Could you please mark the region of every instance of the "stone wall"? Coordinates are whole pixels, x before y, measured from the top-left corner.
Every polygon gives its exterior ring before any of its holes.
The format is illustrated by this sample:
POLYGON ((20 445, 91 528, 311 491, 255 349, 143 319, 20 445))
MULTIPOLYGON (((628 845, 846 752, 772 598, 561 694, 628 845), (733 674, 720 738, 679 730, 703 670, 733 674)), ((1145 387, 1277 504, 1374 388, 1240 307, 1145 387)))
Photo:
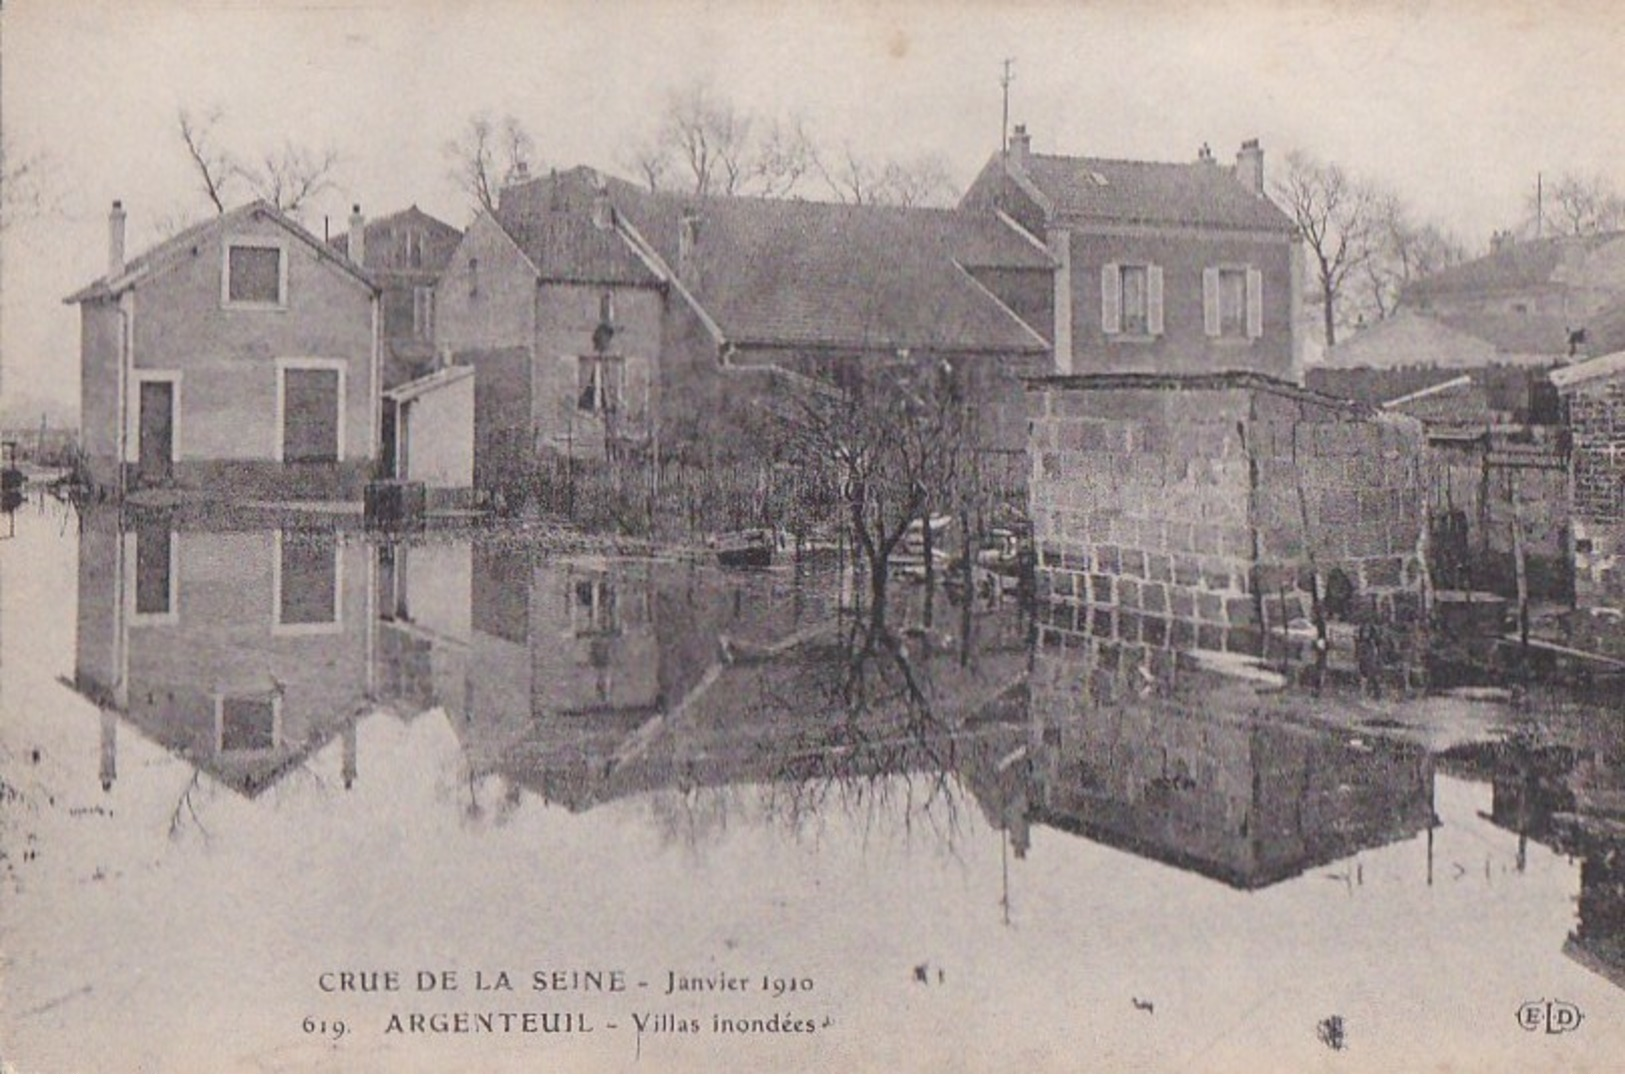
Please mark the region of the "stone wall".
POLYGON ((1131 643, 1262 654, 1267 636, 1319 611, 1329 619, 1414 622, 1422 612, 1424 504, 1420 468, 1423 435, 1414 420, 1370 418, 1332 401, 1254 374, 1184 378, 1107 376, 1046 379, 1032 384, 1031 487, 1040 594, 1071 619, 1073 628, 1131 643))
POLYGON ((1575 556, 1575 599, 1583 605, 1618 606, 1625 597, 1625 379, 1607 378, 1581 384, 1566 396, 1572 438, 1571 461, 1572 519, 1575 556))

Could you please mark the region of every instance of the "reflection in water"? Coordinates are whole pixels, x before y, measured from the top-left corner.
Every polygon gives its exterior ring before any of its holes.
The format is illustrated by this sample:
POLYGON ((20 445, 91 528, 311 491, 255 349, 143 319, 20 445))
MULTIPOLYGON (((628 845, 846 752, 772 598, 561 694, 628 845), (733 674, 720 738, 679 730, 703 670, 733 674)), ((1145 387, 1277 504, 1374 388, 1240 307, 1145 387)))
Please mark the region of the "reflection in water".
MULTIPOLYGON (((463 766, 458 797, 465 818, 503 825, 531 801, 583 815, 617 802, 641 805, 667 839, 697 846, 741 823, 773 823, 796 835, 838 812, 899 825, 952 849, 968 807, 991 825, 1013 858, 1055 863, 1075 853, 1075 836, 1249 891, 1427 832, 1431 858, 1436 758, 1422 730, 1427 701, 1374 691, 1356 662, 1340 695, 1323 659, 1315 692, 1215 673, 1171 648, 1039 623, 1017 604, 939 595, 934 617, 919 586, 895 584, 884 619, 847 605, 852 590, 839 571, 807 565, 761 573, 728 573, 695 561, 552 555, 503 534, 380 541, 317 524, 223 527, 149 513, 84 516, 79 536, 75 687, 102 708, 98 773, 104 790, 119 781, 119 740, 129 729, 195 768, 171 828, 204 827, 200 795, 218 787, 253 800, 300 775, 314 754, 337 741, 344 788, 361 778, 356 719, 381 708, 409 726, 438 711, 453 730, 463 766), (942 603, 967 603, 945 618, 942 603)), ((1625 752, 1595 737, 1599 707, 1613 719, 1616 703, 1558 704, 1520 695, 1518 732, 1500 745, 1447 752, 1445 762, 1493 785, 1492 823, 1581 860, 1579 907, 1568 953, 1625 983, 1625 752)))
MULTIPOLYGON (((354 773, 354 722, 369 706, 370 638, 368 550, 325 529, 197 530, 162 515, 144 514, 124 529, 113 515, 87 515, 79 536, 79 592, 75 685, 82 693, 227 788, 252 799, 298 770, 301 764, 336 737, 345 740, 347 781, 354 773)), ((104 720, 101 775, 105 788, 116 779, 116 723, 104 720)))

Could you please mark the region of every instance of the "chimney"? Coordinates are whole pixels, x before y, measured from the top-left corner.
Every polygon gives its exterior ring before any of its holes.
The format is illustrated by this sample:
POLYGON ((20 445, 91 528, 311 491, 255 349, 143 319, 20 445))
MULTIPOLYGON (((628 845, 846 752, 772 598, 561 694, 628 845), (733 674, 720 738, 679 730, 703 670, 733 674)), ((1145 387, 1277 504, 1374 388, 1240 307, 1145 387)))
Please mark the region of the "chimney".
POLYGON ((349 231, 347 239, 347 254, 350 260, 357 265, 365 266, 365 220, 359 204, 353 204, 349 223, 349 231))
POLYGON ((685 210, 680 220, 679 227, 678 261, 677 272, 680 279, 688 280, 693 277, 695 268, 694 261, 697 255, 697 247, 700 235, 701 218, 697 212, 692 210, 685 210))
POLYGON ((1216 160, 1210 145, 1205 141, 1199 148, 1197 159, 1198 163, 1211 165, 1216 164, 1216 160))
POLYGON ((1008 154, 1019 163, 1025 164, 1031 152, 1031 139, 1025 124, 1016 124, 1009 140, 1008 154))
POLYGON ((610 229, 614 222, 614 210, 606 187, 600 185, 594 193, 591 211, 591 219, 595 228, 601 231, 610 229))
POLYGON ((1243 141, 1236 157, 1236 177, 1246 188, 1256 195, 1262 196, 1264 192, 1264 156, 1258 139, 1254 138, 1243 141))
POLYGON ((109 215, 108 276, 109 280, 120 276, 125 269, 126 213, 120 200, 114 200, 109 215))

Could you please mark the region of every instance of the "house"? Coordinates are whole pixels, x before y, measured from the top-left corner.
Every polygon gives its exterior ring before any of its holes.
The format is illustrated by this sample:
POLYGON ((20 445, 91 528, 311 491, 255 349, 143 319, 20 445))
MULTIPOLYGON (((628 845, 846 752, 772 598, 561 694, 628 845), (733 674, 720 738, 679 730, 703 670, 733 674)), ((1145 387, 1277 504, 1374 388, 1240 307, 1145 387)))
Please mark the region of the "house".
POLYGON ((1503 352, 1562 356, 1583 343, 1589 323, 1601 309, 1625 297, 1625 233, 1617 232, 1583 236, 1561 236, 1521 241, 1499 236, 1489 253, 1410 283, 1401 294, 1401 307, 1435 317, 1453 327, 1491 341, 1503 352))
POLYGON ((74 687, 104 710, 102 781, 105 789, 117 778, 116 727, 127 726, 246 798, 265 793, 333 740, 342 740, 346 784, 355 777, 355 720, 368 708, 373 583, 370 547, 343 542, 331 526, 212 526, 145 509, 122 515, 106 510, 85 514, 79 537, 74 687))
POLYGON ((381 288, 382 388, 390 389, 431 373, 435 366, 434 331, 435 285, 463 235, 458 229, 422 211, 415 204, 404 210, 369 221, 362 216, 360 206, 353 206, 348 231, 332 238, 331 245, 363 268, 381 288))
POLYGON ((1005 151, 994 153, 959 203, 963 209, 998 212, 1023 231, 1041 239, 1054 257, 1055 373, 1207 373, 1246 369, 1292 380, 1301 366, 1296 318, 1300 265, 1295 223, 1265 196, 1263 151, 1255 139, 1242 144, 1234 167, 1220 165, 1205 146, 1194 163, 1128 161, 1034 153, 1027 128, 1018 124, 1005 151))
POLYGON ((831 379, 847 363, 945 362, 978 388, 988 440, 1015 451, 1023 430, 1017 375, 1048 366, 1047 305, 1053 263, 1042 247, 988 213, 656 194, 583 168, 518 184, 470 227, 441 282, 437 343, 481 370, 476 389, 481 446, 504 445, 508 455, 543 452, 592 457, 627 451, 698 457, 750 454, 739 432, 754 418, 752 399, 801 378, 831 379))
POLYGON ((115 201, 109 217, 109 266, 104 276, 65 299, 81 310, 81 422, 89 479, 100 488, 122 492, 137 486, 170 485, 244 497, 316 499, 357 496, 378 451, 379 288, 366 271, 267 202, 257 200, 184 230, 133 258, 125 258, 126 211, 115 201))

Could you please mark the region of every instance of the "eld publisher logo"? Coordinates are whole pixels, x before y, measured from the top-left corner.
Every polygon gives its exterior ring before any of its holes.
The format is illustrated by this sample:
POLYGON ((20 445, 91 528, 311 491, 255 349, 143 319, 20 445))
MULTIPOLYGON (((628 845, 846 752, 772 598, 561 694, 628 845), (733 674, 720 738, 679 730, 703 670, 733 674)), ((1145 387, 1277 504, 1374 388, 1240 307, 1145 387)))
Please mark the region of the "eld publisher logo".
POLYGON ((1518 1009, 1517 1016, 1521 1028, 1528 1032, 1542 1032, 1555 1035, 1574 1031, 1581 1025, 1584 1016, 1578 1007, 1573 1004, 1561 1001, 1543 1000, 1523 1003, 1518 1009))

